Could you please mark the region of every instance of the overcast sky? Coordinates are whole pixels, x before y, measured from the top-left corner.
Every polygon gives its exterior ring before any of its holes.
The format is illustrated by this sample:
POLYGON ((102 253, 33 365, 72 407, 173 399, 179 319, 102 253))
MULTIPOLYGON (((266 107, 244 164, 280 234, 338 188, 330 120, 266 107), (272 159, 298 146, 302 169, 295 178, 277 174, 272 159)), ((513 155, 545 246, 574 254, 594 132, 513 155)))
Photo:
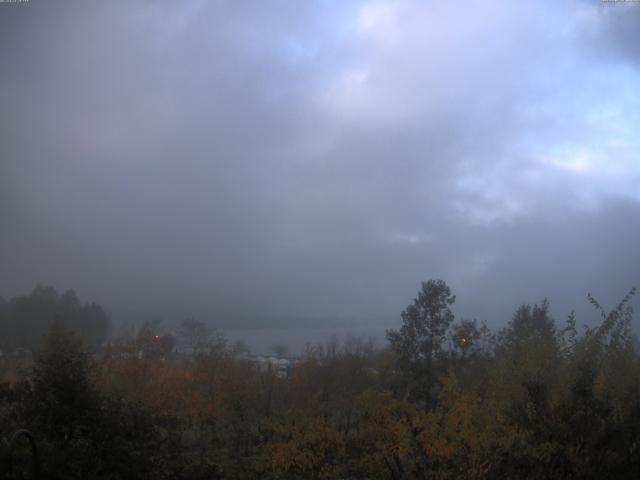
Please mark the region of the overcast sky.
POLYGON ((640 4, 578 0, 394 1, 81 1, 31 0, 25 3, 0 3, 0 294, 6 297, 27 292, 38 282, 77 290, 82 298, 109 306, 230 321, 309 318, 397 324, 400 311, 412 300, 422 280, 444 278, 458 296, 457 314, 504 325, 519 304, 549 297, 557 318, 584 307, 587 291, 611 306, 640 281, 640 4))

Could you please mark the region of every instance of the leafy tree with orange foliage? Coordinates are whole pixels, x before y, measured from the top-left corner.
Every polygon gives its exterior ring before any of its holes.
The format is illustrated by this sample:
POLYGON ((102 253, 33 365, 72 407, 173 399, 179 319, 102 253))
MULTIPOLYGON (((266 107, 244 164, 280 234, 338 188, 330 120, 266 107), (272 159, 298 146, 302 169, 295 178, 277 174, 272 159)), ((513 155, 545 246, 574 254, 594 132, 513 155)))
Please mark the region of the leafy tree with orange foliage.
POLYGON ((343 478, 346 453, 344 439, 331 423, 319 417, 305 415, 298 413, 292 413, 279 417, 275 417, 265 420, 261 428, 265 442, 258 463, 260 471, 268 478, 277 479, 300 480, 314 480, 343 478))

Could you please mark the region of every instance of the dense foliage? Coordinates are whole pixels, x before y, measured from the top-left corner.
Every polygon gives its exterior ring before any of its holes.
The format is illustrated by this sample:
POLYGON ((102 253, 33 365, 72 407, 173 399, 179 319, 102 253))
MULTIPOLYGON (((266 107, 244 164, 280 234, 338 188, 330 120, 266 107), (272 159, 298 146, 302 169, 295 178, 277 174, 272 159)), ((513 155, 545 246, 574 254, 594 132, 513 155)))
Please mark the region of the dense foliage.
POLYGON ((0 432, 8 432, 22 425, 35 431, 42 451, 42 466, 48 478, 197 479, 542 479, 635 478, 640 470, 640 356, 631 328, 630 294, 610 313, 589 297, 601 319, 580 333, 573 316, 560 326, 550 316, 548 302, 518 308, 508 326, 495 334, 477 321, 455 321, 450 309, 455 299, 444 282, 425 282, 414 303, 402 313, 403 327, 388 333, 390 347, 375 351, 369 343, 355 339, 311 347, 285 378, 274 368, 261 366, 192 319, 183 323, 182 334, 194 344, 189 354, 176 354, 148 324, 129 338, 123 338, 96 356, 85 353, 77 336, 55 323, 32 366, 19 379, 0 386, 0 432))

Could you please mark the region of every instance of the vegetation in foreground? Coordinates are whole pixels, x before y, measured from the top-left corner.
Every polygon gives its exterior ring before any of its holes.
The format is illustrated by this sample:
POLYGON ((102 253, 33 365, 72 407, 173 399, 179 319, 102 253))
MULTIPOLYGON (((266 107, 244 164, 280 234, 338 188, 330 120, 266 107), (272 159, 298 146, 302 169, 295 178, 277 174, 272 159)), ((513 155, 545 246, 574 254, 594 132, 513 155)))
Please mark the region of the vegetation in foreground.
MULTIPOLYGON (((17 364, 10 346, 1 345, 0 432, 5 435, 23 426, 36 433, 44 478, 59 479, 547 479, 635 478, 640 470, 640 357, 632 329, 631 291, 612 312, 605 312, 595 299, 588 297, 600 317, 598 324, 579 332, 573 315, 559 326, 550 316, 548 303, 520 306, 506 328, 496 333, 475 321, 455 320, 450 308, 455 299, 445 282, 434 280, 423 283, 415 301, 402 312, 402 328, 388 332, 389 347, 381 351, 360 340, 310 347, 285 378, 274 369, 261 367, 196 321, 183 323, 184 338, 194 341, 189 356, 172 353, 172 343, 161 340, 150 324, 95 354, 89 354, 75 328, 95 346, 103 320, 98 306, 82 306, 73 298, 47 297, 59 314, 32 364, 17 364), (63 315, 81 311, 94 322, 78 329, 77 316, 69 320, 63 315)), ((0 329, 15 328, 15 309, 27 307, 14 301, 0 303, 0 329)), ((52 314, 42 310, 42 322, 50 322, 52 314)))

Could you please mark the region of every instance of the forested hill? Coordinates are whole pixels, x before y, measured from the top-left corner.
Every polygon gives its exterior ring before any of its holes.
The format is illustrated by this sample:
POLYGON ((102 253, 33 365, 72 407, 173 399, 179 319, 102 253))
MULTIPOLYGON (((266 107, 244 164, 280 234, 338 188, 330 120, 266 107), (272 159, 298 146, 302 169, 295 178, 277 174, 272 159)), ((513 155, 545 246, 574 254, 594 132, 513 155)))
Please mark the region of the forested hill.
POLYGON ((19 296, 14 297, 7 301, 0 297, 0 350, 11 351, 20 348, 33 350, 37 348, 55 320, 60 320, 69 328, 80 334, 89 349, 97 349, 104 343, 107 334, 109 321, 107 316, 101 307, 94 303, 81 303, 75 290, 68 290, 61 294, 54 287, 37 285, 29 295, 19 296))

